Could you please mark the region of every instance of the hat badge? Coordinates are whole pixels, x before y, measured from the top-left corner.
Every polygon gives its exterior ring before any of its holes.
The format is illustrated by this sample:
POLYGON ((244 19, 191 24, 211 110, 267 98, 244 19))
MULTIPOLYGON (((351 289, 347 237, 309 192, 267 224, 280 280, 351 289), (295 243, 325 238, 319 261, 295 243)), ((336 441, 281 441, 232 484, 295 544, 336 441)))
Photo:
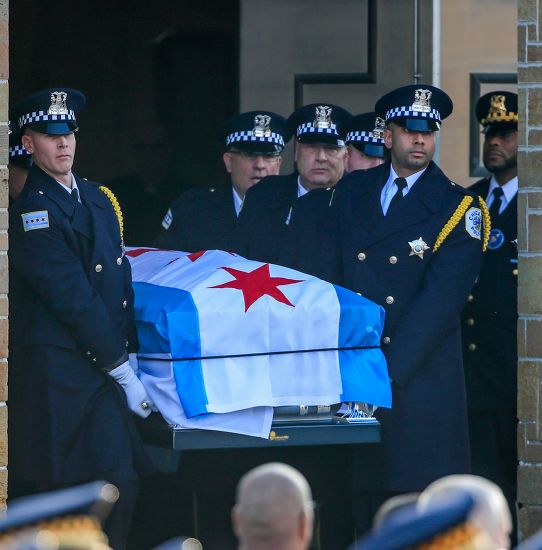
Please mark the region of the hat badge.
POLYGON ((67 93, 62 91, 56 91, 51 93, 51 104, 48 110, 48 115, 64 115, 68 114, 68 110, 66 104, 67 93))
POLYGON ((271 137, 272 133, 270 128, 270 124, 271 118, 269 115, 259 115, 261 114, 255 116, 254 121, 253 135, 260 138, 264 137, 267 138, 271 137))
POLYGON ((328 106, 317 106, 315 110, 316 111, 315 118, 314 123, 313 121, 313 126, 318 129, 327 129, 331 128, 332 123, 331 118, 332 108, 328 106))
POLYGON ((489 117, 502 116, 506 115, 505 96, 503 95, 493 95, 490 99, 490 107, 488 115, 489 117))
POLYGON ((383 139, 384 135, 385 124, 385 120, 380 117, 376 117, 375 123, 375 127, 372 133, 373 134, 373 138, 379 139, 383 139))
POLYGON ((432 91, 425 89, 415 89, 415 100, 411 107, 414 112, 430 113, 431 111, 430 99, 432 95, 432 91))

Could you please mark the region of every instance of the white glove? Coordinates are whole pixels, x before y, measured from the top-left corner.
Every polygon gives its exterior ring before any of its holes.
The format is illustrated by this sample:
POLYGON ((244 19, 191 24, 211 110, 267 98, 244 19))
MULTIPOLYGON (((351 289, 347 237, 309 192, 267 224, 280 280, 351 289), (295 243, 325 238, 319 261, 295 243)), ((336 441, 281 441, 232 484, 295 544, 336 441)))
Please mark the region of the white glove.
POLYGON ((139 374, 139 369, 138 358, 137 353, 128 353, 129 361, 130 366, 136 375, 137 377, 139 374))
POLYGON ((131 367, 129 361, 126 361, 108 373, 111 376, 121 385, 126 395, 130 410, 141 417, 146 418, 151 412, 151 406, 154 407, 142 383, 137 377, 131 367))

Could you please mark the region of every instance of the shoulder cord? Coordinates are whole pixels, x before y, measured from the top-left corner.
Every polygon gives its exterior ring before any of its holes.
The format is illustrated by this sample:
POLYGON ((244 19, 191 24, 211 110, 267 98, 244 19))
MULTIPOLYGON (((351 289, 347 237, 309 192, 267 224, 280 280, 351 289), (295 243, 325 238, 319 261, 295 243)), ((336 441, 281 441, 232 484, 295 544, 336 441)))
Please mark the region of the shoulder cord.
POLYGON ((120 233, 121 239, 123 239, 123 228, 124 230, 123 221, 123 215, 118 201, 115 195, 110 189, 105 186, 100 186, 99 188, 107 197, 111 203, 113 207, 119 223, 120 233))
POLYGON ((473 197, 469 196, 465 196, 455 211, 450 218, 443 227, 438 235, 436 240, 432 251, 433 253, 438 250, 445 240, 459 223, 463 217, 471 203, 473 202, 473 197))

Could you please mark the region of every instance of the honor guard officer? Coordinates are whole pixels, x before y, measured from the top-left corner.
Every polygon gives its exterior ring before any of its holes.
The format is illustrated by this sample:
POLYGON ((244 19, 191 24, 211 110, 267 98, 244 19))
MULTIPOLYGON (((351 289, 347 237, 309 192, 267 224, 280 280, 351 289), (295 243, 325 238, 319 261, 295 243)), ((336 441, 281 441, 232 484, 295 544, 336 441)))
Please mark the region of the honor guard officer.
POLYGON ((231 184, 207 189, 193 189, 181 195, 171 206, 162 222, 162 229, 155 242, 156 247, 192 252, 209 249, 233 250, 237 221, 247 190, 258 183, 264 177, 278 174, 282 161, 281 152, 291 137, 285 119, 276 113, 265 111, 251 111, 233 117, 226 122, 223 129, 223 137, 226 148, 223 159, 231 184))
POLYGON ((133 318, 133 295, 130 265, 124 255, 122 214, 114 196, 108 189, 86 181, 72 172, 76 144, 77 116, 86 101, 82 92, 67 88, 52 88, 35 93, 21 101, 12 108, 11 120, 17 121, 22 133, 22 143, 33 161, 23 192, 10 208, 9 257, 11 279, 9 448, 10 482, 32 482, 39 492, 95 479, 105 479, 119 487, 120 498, 105 528, 114 550, 123 549, 138 488, 138 475, 148 469, 147 457, 133 425, 130 410, 143 417, 149 414, 150 400, 128 361, 128 352, 137 351, 137 340, 133 318))
POLYGON ((469 472, 467 416, 461 353, 460 314, 479 269, 482 255, 488 239, 488 217, 483 201, 449 180, 432 160, 437 134, 442 120, 452 113, 452 101, 441 89, 425 85, 409 85, 387 93, 374 105, 377 116, 385 119, 384 141, 391 154, 391 161, 370 170, 353 172, 336 190, 332 208, 328 242, 323 247, 322 276, 359 293, 384 307, 386 315, 382 344, 392 382, 393 404, 391 410, 378 409, 375 414, 381 424, 381 443, 370 452, 360 450, 354 453, 354 511, 359 534, 369 527, 368 522, 380 504, 394 494, 421 490, 429 483, 445 474, 469 472))
POLYGON ((463 352, 466 379, 469 420, 472 471, 497 483, 505 494, 515 520, 517 454, 516 445, 517 410, 516 400, 517 384, 517 193, 518 189, 517 166, 517 146, 518 102, 516 93, 496 91, 484 95, 477 101, 476 114, 484 133, 483 162, 491 176, 478 181, 469 189, 484 198, 489 206, 492 225, 487 252, 484 256, 480 274, 472 290, 462 316, 463 352))
POLYGON ((384 145, 383 134, 385 124, 384 119, 377 117, 374 112, 370 112, 353 116, 346 125, 345 135, 346 133, 347 154, 345 158, 345 168, 346 172, 351 172, 357 170, 366 170, 377 166, 385 162, 386 158, 386 149, 384 145))
POLYGON ((295 149, 296 172, 286 176, 269 177, 248 193, 239 221, 237 252, 251 259, 285 265, 293 267, 291 244, 293 238, 290 226, 295 218, 295 208, 310 195, 326 195, 326 199, 317 202, 325 205, 330 201, 332 189, 343 175, 346 151, 343 130, 344 123, 351 117, 350 113, 340 107, 330 104, 316 103, 299 108, 290 115, 288 122, 291 132, 296 136, 295 149))

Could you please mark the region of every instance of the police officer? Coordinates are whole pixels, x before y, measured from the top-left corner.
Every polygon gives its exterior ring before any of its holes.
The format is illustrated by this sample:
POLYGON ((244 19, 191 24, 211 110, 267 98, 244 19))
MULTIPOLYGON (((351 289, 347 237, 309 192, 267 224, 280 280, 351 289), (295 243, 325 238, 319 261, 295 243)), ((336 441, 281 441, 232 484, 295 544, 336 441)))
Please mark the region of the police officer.
POLYGON ((118 486, 121 496, 105 527, 114 550, 123 549, 138 488, 138 475, 148 469, 147 458, 133 425, 130 411, 143 417, 149 414, 150 400, 128 361, 128 352, 138 349, 133 316, 133 296, 130 266, 124 254, 122 214, 114 196, 106 189, 76 176, 72 171, 76 144, 77 116, 85 102, 84 95, 77 90, 59 87, 40 91, 20 101, 12 108, 11 119, 17 122, 22 132, 22 144, 31 156, 33 163, 22 193, 10 208, 9 256, 10 266, 10 419, 10 481, 32 482, 39 492, 94 479, 104 479, 118 486))
POLYGON ((476 104, 476 115, 484 130, 483 161, 491 175, 475 183, 470 189, 486 200, 490 210, 492 227, 487 252, 484 257, 480 274, 472 290, 462 316, 463 352, 468 402, 472 471, 497 483, 507 498, 514 518, 515 512, 517 455, 516 442, 517 408, 516 402, 517 384, 517 250, 517 146, 518 103, 516 94, 505 91, 495 91, 483 95, 476 104))
POLYGON ((156 247, 192 252, 209 249, 220 249, 229 251, 233 249, 238 217, 242 207, 246 192, 266 176, 279 174, 282 159, 281 153, 290 136, 285 119, 276 113, 265 111, 251 111, 232 117, 224 123, 223 136, 226 149, 223 155, 223 160, 230 179, 230 185, 219 186, 207 189, 193 189, 183 194, 171 205, 162 222, 162 229, 155 242, 156 247))
POLYGON ((381 443, 371 451, 357 450, 354 456, 354 513, 359 534, 369 528, 369 522, 379 504, 394 494, 421 490, 430 482, 446 474, 468 472, 469 464, 465 389, 460 348, 460 313, 477 274, 486 237, 483 208, 478 198, 449 180, 432 160, 439 123, 452 112, 452 101, 442 90, 428 85, 410 85, 388 92, 374 105, 377 115, 385 120, 384 141, 391 154, 391 161, 371 170, 355 172, 337 188, 332 207, 329 241, 323 248, 323 276, 352 290, 383 306, 387 313, 382 342, 392 383, 393 405, 391 409, 378 409, 375 414, 381 423, 381 443))
POLYGON ((332 189, 343 175, 346 150, 344 138, 344 124, 352 115, 337 105, 317 103, 302 107, 293 112, 288 119, 290 131, 296 136, 295 149, 295 160, 297 171, 287 176, 277 176, 265 178, 260 184, 248 193, 239 220, 237 252, 251 259, 295 267, 299 266, 292 258, 292 242, 296 239, 292 235, 291 226, 294 222, 296 207, 306 200, 312 201, 313 196, 326 195, 314 202, 320 207, 325 206, 331 198, 332 189))
POLYGON ((383 134, 385 124, 383 119, 379 117, 373 112, 369 112, 354 116, 347 122, 345 132, 346 136, 347 152, 345 159, 345 169, 347 173, 357 170, 366 170, 377 166, 385 162, 386 158, 386 149, 384 145, 383 134))

